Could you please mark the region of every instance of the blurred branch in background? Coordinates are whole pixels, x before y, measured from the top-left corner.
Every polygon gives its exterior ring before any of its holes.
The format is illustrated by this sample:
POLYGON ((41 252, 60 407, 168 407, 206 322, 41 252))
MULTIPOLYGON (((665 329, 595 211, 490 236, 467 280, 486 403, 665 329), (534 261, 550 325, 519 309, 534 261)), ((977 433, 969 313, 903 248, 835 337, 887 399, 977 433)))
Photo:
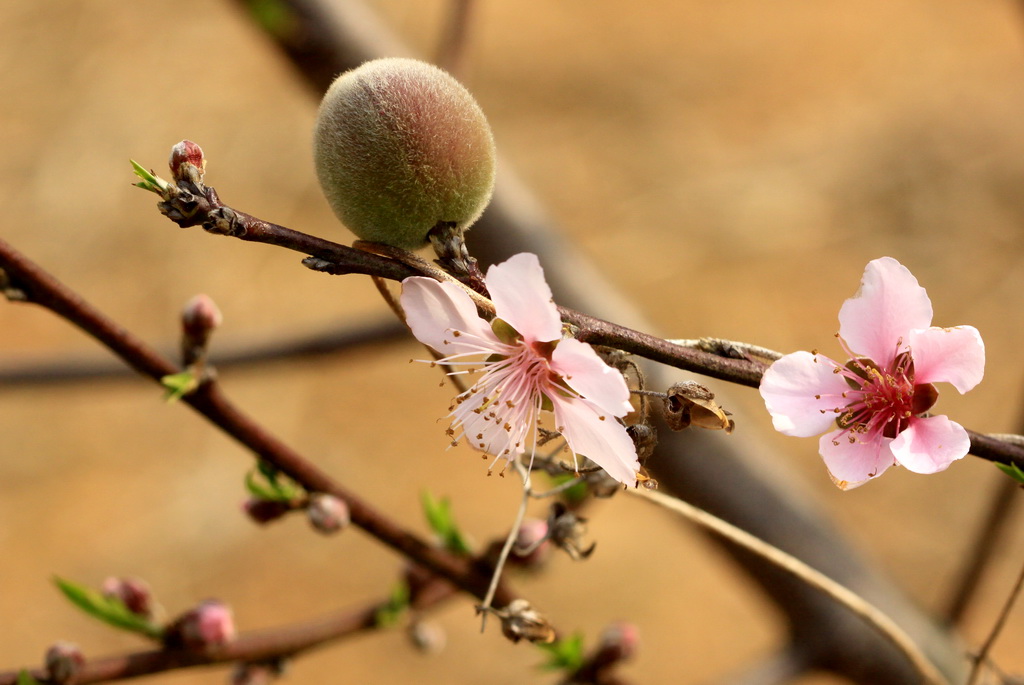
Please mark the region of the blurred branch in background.
MULTIPOLYGON (((404 324, 389 317, 380 317, 358 322, 346 322, 332 329, 305 336, 250 344, 212 353, 209 362, 220 369, 238 368, 299 360, 310 360, 357 350, 408 339, 408 331, 404 324)), ((0 370, 0 392, 24 385, 51 385, 67 383, 126 379, 135 377, 131 370, 116 361, 96 358, 69 359, 61 358, 6 363, 0 370)), ((172 346, 168 344, 165 348, 165 356, 171 356, 172 346)))
MULTIPOLYGON (((903 593, 848 545, 823 512, 810 505, 794 483, 782 475, 783 464, 754 434, 754 422, 736 421, 748 427, 745 438, 733 434, 727 442, 717 436, 673 434, 663 440, 651 467, 663 488, 790 553, 853 590, 885 612, 904 628, 948 677, 959 682, 966 674, 963 650, 955 639, 909 601, 903 593)), ((802 654, 796 661, 874 685, 902 685, 915 680, 915 672, 903 656, 847 612, 803 584, 740 549, 723 542, 725 548, 787 619, 793 644, 785 649, 802 654)), ((548 279, 558 302, 640 330, 652 330, 639 312, 611 288, 579 254, 562 239, 508 165, 504 164, 492 203, 471 234, 472 252, 484 262, 494 262, 521 251, 542 254, 548 279)), ((335 75, 378 56, 406 56, 410 53, 358 2, 331 3, 308 0, 286 0, 287 21, 264 28, 316 94, 324 92, 335 75)), ((650 387, 667 386, 663 375, 654 370, 649 377, 650 387)), ((240 0, 239 4, 248 11, 250 3, 240 0)))

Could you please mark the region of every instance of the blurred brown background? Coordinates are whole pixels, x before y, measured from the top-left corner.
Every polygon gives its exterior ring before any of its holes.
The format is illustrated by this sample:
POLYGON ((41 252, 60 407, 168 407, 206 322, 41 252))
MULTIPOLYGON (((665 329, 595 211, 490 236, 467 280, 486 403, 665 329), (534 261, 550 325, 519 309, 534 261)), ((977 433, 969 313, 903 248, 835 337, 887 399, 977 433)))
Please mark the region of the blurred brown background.
MULTIPOLYGON (((947 387, 938 407, 976 431, 1018 431, 1024 369, 1018 350, 1024 279, 1024 12, 1010 0, 633 2, 479 0, 464 79, 490 117, 502 153, 581 249, 670 337, 721 336, 788 350, 831 346, 839 305, 854 292, 866 261, 888 253, 908 265, 933 297, 938 325, 974 324, 986 339, 989 363, 986 381, 964 399, 947 387)), ((303 269, 294 253, 178 230, 155 211, 154 197, 133 188, 128 157, 161 171, 170 146, 185 136, 202 144, 209 158, 208 180, 232 206, 292 227, 347 241, 315 186, 309 142, 316 101, 234 2, 5 1, 0 6, 0 190, 2 235, 135 332, 156 344, 173 346, 179 308, 196 292, 211 294, 226 315, 217 347, 315 331, 384 310, 367 278, 322 276, 303 269)), ((128 382, 0 391, 0 668, 37 664, 52 640, 73 639, 91 656, 143 647, 137 640, 96 625, 65 604, 49 583, 53 573, 93 584, 112 574, 145 577, 172 614, 212 595, 231 603, 241 629, 270 626, 381 598, 402 562, 357 531, 330 540, 313 535, 299 518, 259 530, 238 513, 249 456, 183 407, 163 405, 155 386, 128 382)), ((479 542, 503 533, 518 499, 514 483, 484 476, 485 463, 467 450, 446 451, 440 423, 449 399, 434 375, 406 363, 421 350, 411 343, 328 360, 222 373, 229 394, 283 438, 396 517, 424 533, 417 497, 422 488, 453 497, 460 520, 479 542)), ((782 638, 778 618, 713 547, 671 518, 623 497, 593 508, 590 531, 599 548, 586 564, 557 558, 544 576, 516 582, 561 628, 595 634, 616 617, 637 622, 644 642, 629 675, 641 683, 701 683, 771 651, 782 638)), ((729 401, 752 410, 756 430, 787 456, 779 468, 797 473, 856 543, 925 607, 941 607, 998 473, 973 457, 932 478, 898 471, 849 494, 834 489, 816 453, 816 442, 774 436, 754 390, 733 389, 729 401)), ((536 649, 508 644, 494 630, 480 637, 469 603, 460 600, 436 616, 448 632, 448 650, 430 658, 412 652, 400 631, 359 638, 296 661, 288 682, 363 683, 516 683, 539 680, 536 649)), ((95 344, 42 310, 2 305, 2 364, 68 355, 105 358, 95 344)), ((986 633, 1024 557, 1020 526, 1003 547, 968 618, 966 636, 974 647, 986 633)), ((446 2, 381 0, 370 5, 422 55, 435 54, 446 2)), ((994 653, 1003 669, 1024 671, 1024 609, 1016 611, 994 653)), ((222 683, 227 673, 219 669, 154 676, 152 683, 222 683)))

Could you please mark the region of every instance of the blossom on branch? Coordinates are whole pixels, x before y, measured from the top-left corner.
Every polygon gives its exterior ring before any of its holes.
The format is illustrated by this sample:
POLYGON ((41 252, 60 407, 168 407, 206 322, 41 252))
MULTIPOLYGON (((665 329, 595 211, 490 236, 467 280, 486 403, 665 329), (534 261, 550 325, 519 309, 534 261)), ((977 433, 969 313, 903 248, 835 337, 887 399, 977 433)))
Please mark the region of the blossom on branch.
POLYGON ((415 276, 404 280, 401 300, 410 328, 417 339, 445 357, 439 362, 454 367, 476 367, 481 373, 475 385, 455 398, 451 411, 452 427, 449 432, 455 442, 464 437, 474 448, 509 461, 535 449, 538 417, 542 409, 553 411, 556 430, 562 434, 574 456, 586 456, 623 484, 635 485, 639 465, 634 445, 619 419, 632 411, 629 390, 621 374, 606 364, 589 345, 571 338, 562 339, 562 322, 536 255, 523 252, 488 270, 485 280, 495 306, 496 317, 492 323, 480 317, 471 297, 457 285, 415 276))
POLYGON ((968 453, 970 442, 966 429, 944 416, 925 415, 939 396, 933 382, 949 382, 962 394, 977 386, 984 374, 985 350, 979 332, 972 326, 945 328, 931 326, 932 308, 929 297, 909 270, 893 258, 885 257, 868 262, 858 293, 844 303, 839 313, 840 327, 837 337, 849 360, 842 363, 815 352, 797 352, 778 359, 765 373, 759 389, 777 430, 790 436, 807 437, 823 433, 818 448, 835 483, 842 489, 853 488, 877 476, 896 462, 913 472, 927 474, 941 471, 968 453))

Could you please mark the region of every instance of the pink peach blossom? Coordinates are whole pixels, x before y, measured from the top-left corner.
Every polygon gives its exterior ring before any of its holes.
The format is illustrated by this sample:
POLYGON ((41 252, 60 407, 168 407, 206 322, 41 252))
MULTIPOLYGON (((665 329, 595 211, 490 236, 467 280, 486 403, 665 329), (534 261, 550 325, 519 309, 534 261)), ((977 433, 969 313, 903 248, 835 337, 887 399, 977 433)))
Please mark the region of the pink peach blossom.
POLYGON ((488 270, 485 281, 497 311, 493 324, 480 317, 471 298, 456 285, 418 276, 404 279, 401 300, 410 328, 417 339, 445 356, 443 364, 475 367, 481 372, 476 384, 456 398, 451 413, 452 427, 449 431, 455 441, 464 438, 473 447, 499 458, 514 459, 535 447, 537 419, 542 409, 554 411, 554 424, 574 454, 586 456, 619 481, 634 486, 639 466, 634 444, 619 419, 632 410, 629 390, 621 374, 605 364, 590 346, 571 338, 563 340, 562 323, 536 255, 523 252, 488 270))
POLYGON ((888 256, 868 262, 858 293, 844 303, 840 311, 839 343, 850 358, 845 364, 815 352, 798 352, 781 357, 765 372, 759 389, 777 430, 790 436, 807 437, 823 433, 818 448, 834 481, 841 489, 853 488, 877 476, 896 462, 916 473, 938 473, 969 452, 970 440, 964 428, 944 416, 926 416, 939 395, 933 384, 946 381, 963 394, 982 381, 986 353, 979 332, 972 326, 944 328, 930 326, 933 314, 930 298, 907 268, 888 256))

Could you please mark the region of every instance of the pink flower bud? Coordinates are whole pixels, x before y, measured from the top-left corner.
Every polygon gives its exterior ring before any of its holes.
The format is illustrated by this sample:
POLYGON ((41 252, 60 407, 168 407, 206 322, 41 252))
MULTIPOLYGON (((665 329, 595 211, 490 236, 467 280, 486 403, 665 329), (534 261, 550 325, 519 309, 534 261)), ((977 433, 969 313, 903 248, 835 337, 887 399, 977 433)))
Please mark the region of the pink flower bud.
POLYGON ((550 547, 547 541, 548 531, 548 522, 537 519, 525 519, 520 527, 512 551, 512 559, 516 562, 525 566, 535 566, 540 564, 547 558, 550 547))
POLYGON ((205 159, 202 150, 198 144, 188 140, 183 140, 172 147, 168 162, 174 181, 187 180, 199 186, 202 182, 202 177, 205 170, 205 159))
POLYGON ((144 581, 133 578, 125 578, 109 577, 102 583, 101 590, 105 597, 119 599, 134 614, 150 619, 153 615, 152 598, 150 588, 144 581))
POLYGON ((234 640, 236 635, 231 608, 218 600, 205 600, 196 607, 183 615, 169 627, 166 639, 171 645, 194 649, 222 646, 234 640))
POLYGON ((210 333, 221 325, 224 319, 221 312, 213 300, 205 294, 198 294, 189 300, 182 311, 181 319, 184 331, 192 338, 204 340, 209 337, 210 333))
POLYGON ((625 621, 616 621, 608 626, 601 634, 598 649, 603 652, 608 652, 610 660, 619 661, 630 659, 635 655, 639 645, 639 632, 636 625, 625 621))
POLYGON ((54 644, 47 650, 45 657, 45 665, 48 675, 48 681, 60 685, 73 683, 85 663, 85 659, 78 647, 72 643, 62 641, 54 644))
POLYGON ((347 504, 340 499, 331 495, 322 493, 314 493, 310 496, 307 508, 307 516, 313 528, 322 534, 330 534, 340 531, 350 523, 350 513, 347 504))

